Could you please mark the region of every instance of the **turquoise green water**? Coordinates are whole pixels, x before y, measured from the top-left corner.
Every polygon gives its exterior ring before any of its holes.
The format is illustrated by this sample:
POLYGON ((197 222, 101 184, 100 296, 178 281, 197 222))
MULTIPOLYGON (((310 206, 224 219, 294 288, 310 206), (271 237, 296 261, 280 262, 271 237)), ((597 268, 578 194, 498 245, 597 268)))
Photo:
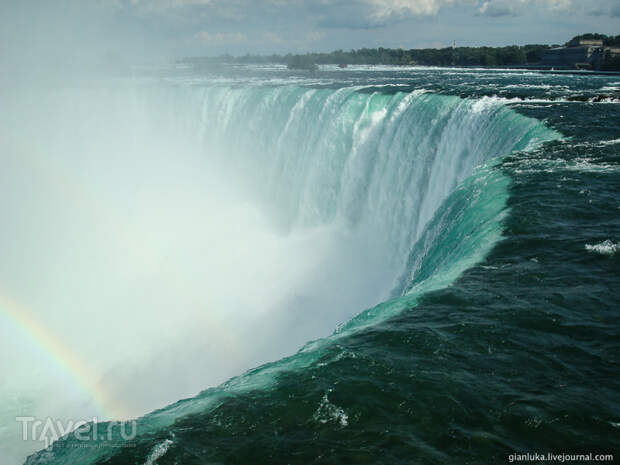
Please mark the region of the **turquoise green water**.
POLYGON ((620 233, 618 157, 620 111, 617 104, 571 103, 565 97, 614 85, 613 77, 587 82, 566 77, 456 70, 320 72, 301 85, 283 71, 274 71, 284 82, 275 86, 265 70, 251 71, 266 82, 178 85, 167 92, 194 101, 200 118, 194 122, 206 145, 227 146, 226 168, 247 178, 251 191, 268 206, 283 232, 336 223, 372 237, 393 273, 391 298, 371 309, 362 309, 327 337, 310 342, 289 357, 255 368, 227 382, 138 419, 138 437, 123 441, 117 428, 113 440, 80 441, 72 435, 54 444, 53 450, 29 457, 27 463, 133 464, 292 463, 506 463, 512 453, 613 453, 618 451, 618 282, 620 267, 616 253, 620 233))

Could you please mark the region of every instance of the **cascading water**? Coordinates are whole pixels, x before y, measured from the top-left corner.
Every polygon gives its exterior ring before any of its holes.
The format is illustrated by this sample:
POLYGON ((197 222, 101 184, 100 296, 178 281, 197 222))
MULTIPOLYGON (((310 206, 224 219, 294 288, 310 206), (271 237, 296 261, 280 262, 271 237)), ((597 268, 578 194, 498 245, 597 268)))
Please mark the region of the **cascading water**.
MULTIPOLYGON (((536 119, 524 117, 493 98, 468 99, 425 92, 379 92, 356 86, 335 89, 288 86, 203 87, 177 86, 168 88, 139 90, 134 99, 141 115, 159 114, 158 127, 193 140, 205 161, 204 169, 235 186, 233 190, 253 199, 279 238, 304 237, 289 250, 317 246, 317 266, 281 292, 285 299, 268 305, 268 311, 228 321, 225 326, 245 338, 257 338, 247 349, 254 352, 240 356, 240 365, 265 362, 283 354, 268 348, 266 339, 286 334, 290 342, 284 349, 327 334, 327 330, 341 324, 333 335, 308 344, 296 354, 256 369, 200 394, 138 419, 138 445, 134 459, 146 461, 160 429, 191 413, 210 411, 228 397, 259 388, 274 387, 279 372, 300 370, 316 362, 340 337, 396 314, 414 304, 419 294, 448 285, 468 267, 480 260, 501 237, 509 182, 492 159, 532 147, 560 136, 536 119), (285 322, 263 324, 264 320, 277 317, 285 322), (263 320, 262 335, 254 325, 263 320)), ((65 447, 75 439, 70 434, 50 451, 31 457, 27 463, 92 463, 109 452, 104 449, 65 447)), ((261 282, 260 269, 246 277, 278 290, 278 283, 261 282)))
POLYGON ((205 138, 217 140, 235 153, 237 166, 244 165, 268 201, 277 203, 277 210, 288 226, 306 227, 340 220, 351 227, 375 229, 389 241, 390 259, 401 261, 441 203, 477 166, 494 157, 530 147, 549 137, 549 132, 537 121, 523 117, 491 98, 472 100, 417 91, 410 93, 363 92, 363 88, 311 89, 297 87, 251 88, 207 88, 202 98, 205 138))

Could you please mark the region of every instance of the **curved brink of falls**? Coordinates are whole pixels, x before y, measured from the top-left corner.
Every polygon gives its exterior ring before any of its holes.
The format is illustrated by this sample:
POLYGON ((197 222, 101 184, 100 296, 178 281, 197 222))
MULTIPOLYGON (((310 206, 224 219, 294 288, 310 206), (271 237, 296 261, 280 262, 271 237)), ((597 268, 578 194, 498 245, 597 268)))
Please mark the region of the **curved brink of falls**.
MULTIPOLYGON (((288 86, 231 88, 222 87, 166 89, 165 99, 190 101, 192 110, 184 122, 199 132, 205 146, 226 146, 226 165, 237 174, 246 175, 254 194, 270 206, 275 220, 284 231, 313 226, 339 223, 355 234, 370 235, 393 271, 393 298, 357 315, 326 338, 308 343, 298 353, 250 371, 219 386, 138 419, 139 437, 171 424, 180 416, 216 408, 226 397, 254 389, 274 387, 282 370, 301 370, 318 360, 326 347, 344 335, 361 330, 415 305, 421 294, 449 285, 466 269, 481 260, 501 237, 510 181, 497 166, 499 156, 531 148, 561 136, 536 120, 520 115, 493 98, 467 99, 418 91, 410 93, 369 93, 360 88, 316 89, 288 86)), ((55 443, 54 449, 31 456, 26 463, 92 463, 111 449, 66 446, 76 439, 71 435, 55 443)), ((122 440, 117 427, 116 439, 122 440)))

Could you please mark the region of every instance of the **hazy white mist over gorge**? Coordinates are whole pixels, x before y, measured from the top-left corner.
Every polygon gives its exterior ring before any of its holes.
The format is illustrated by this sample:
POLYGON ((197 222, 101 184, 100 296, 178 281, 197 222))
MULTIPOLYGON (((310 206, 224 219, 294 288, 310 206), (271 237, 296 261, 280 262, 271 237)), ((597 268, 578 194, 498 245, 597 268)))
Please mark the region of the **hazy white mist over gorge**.
MULTIPOLYGON (((351 235, 344 224, 292 230, 281 226, 287 222, 262 199, 245 169, 225 163, 228 157, 226 143, 212 144, 203 127, 197 101, 184 102, 158 84, 139 84, 89 59, 90 45, 77 43, 57 61, 43 52, 25 56, 12 47, 12 74, 2 92, 3 106, 0 134, 2 153, 0 212, 3 221, 0 231, 0 371, 0 429, 3 463, 20 463, 27 454, 44 446, 40 441, 20 441, 17 415, 62 420, 132 418, 212 386, 255 365, 292 353, 309 339, 324 336, 359 309, 376 303, 388 293, 393 276, 379 277, 381 254, 363 252, 369 238, 351 235), (32 326, 43 328, 43 341, 32 326), (92 392, 103 393, 103 406, 92 392)), ((65 17, 59 23, 61 37, 69 38, 65 17)), ((64 44, 49 44, 57 51, 66 49, 64 44)))

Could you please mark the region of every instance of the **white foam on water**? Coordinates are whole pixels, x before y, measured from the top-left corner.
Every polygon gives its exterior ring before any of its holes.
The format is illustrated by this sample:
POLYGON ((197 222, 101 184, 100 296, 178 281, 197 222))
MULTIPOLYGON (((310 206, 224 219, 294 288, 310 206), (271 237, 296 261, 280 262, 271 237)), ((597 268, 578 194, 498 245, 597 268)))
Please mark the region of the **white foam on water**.
POLYGON ((598 146, 608 146, 613 145, 620 144, 620 138, 611 140, 605 141, 603 141, 599 142, 598 146))
POLYGON ((329 401, 327 392, 323 397, 318 407, 313 416, 313 419, 323 424, 330 423, 334 423, 343 427, 348 426, 349 417, 343 409, 335 405, 329 401))
POLYGON ((592 245, 588 244, 585 245, 585 249, 591 252, 597 253, 603 255, 612 255, 616 253, 620 250, 620 243, 615 243, 608 239, 600 243, 592 245))
POLYGON ((155 465, 156 461, 165 455, 173 441, 167 439, 161 443, 156 445, 148 457, 144 465, 155 465))

